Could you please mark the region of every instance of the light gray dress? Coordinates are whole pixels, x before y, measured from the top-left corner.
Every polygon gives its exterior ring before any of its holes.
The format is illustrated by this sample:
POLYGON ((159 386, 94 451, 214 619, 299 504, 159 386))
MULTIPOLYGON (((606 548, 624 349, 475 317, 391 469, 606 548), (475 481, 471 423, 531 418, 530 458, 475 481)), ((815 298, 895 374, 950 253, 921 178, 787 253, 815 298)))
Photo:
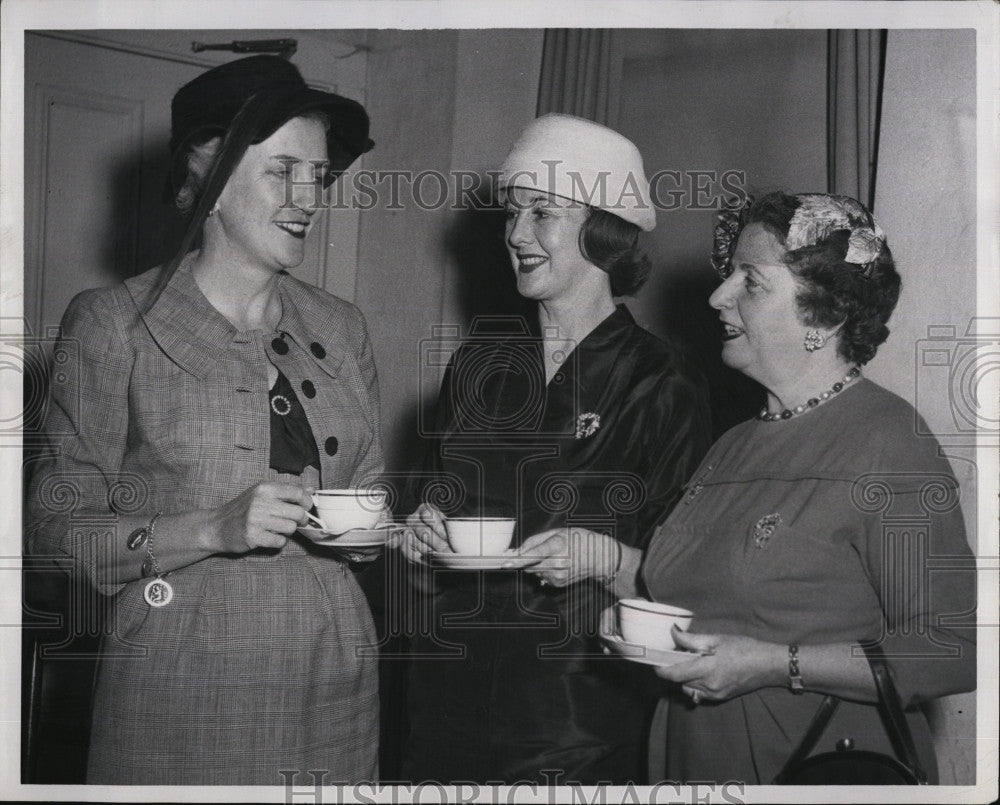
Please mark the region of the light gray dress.
MULTIPOLYGON (((936 442, 908 402, 861 378, 830 401, 799 417, 777 422, 746 421, 722 435, 696 470, 679 504, 653 536, 642 573, 652 598, 694 610, 691 632, 743 635, 770 642, 804 645, 878 640, 888 659, 920 758, 933 783, 936 769, 927 720, 919 707, 922 701, 975 688, 975 566, 965 534, 957 483, 936 442)), ((762 688, 722 702, 693 703, 681 694, 670 701, 666 742, 668 780, 770 783, 801 740, 824 696, 811 690, 797 696, 785 687, 762 688)), ((839 738, 852 738, 856 748, 894 754, 875 705, 844 700, 816 750, 832 752, 839 738)), ((800 672, 809 687, 809 664, 800 663, 800 672)), ((863 654, 853 660, 866 666, 863 654)))

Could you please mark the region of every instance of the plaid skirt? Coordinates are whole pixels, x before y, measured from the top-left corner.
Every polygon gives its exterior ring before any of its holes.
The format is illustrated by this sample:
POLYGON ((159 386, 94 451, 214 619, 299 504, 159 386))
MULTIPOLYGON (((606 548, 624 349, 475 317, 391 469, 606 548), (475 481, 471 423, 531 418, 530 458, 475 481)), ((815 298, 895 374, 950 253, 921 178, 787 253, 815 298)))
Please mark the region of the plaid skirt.
POLYGON ((378 709, 377 658, 374 625, 364 596, 347 565, 314 547, 290 541, 280 553, 210 558, 168 575, 175 594, 168 606, 150 608, 142 597, 146 581, 131 582, 117 595, 114 627, 105 638, 96 686, 87 783, 112 784, 185 784, 300 785, 373 780, 377 777, 378 709))

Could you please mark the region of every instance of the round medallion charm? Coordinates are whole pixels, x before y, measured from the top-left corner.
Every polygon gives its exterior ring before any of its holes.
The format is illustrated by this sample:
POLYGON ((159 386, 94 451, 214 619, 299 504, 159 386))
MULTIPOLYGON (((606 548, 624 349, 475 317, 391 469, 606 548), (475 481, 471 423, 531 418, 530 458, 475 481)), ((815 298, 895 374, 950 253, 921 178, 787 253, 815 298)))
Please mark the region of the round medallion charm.
POLYGON ((161 607, 169 604, 173 596, 173 590, 170 584, 162 578, 157 578, 150 581, 146 586, 144 592, 144 597, 148 604, 153 607, 161 607))

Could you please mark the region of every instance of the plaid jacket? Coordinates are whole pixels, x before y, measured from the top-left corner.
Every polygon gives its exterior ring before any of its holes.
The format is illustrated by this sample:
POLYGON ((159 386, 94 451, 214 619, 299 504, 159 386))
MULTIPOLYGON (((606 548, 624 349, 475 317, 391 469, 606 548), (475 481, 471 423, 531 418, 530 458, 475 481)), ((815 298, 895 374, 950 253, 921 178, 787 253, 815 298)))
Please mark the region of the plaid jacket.
POLYGON ((63 319, 63 336, 56 349, 46 433, 55 456, 38 468, 29 501, 29 549, 81 554, 66 543, 72 536, 71 520, 100 519, 119 513, 152 513, 216 507, 269 477, 270 433, 265 355, 292 383, 310 421, 321 459, 320 482, 326 488, 357 486, 382 471, 376 371, 363 317, 356 307, 287 275, 280 276, 279 290, 283 311, 276 338, 236 330, 201 294, 185 261, 144 318, 137 310, 155 279, 155 269, 114 288, 83 292, 72 301, 63 319))
POLYGON ((293 540, 281 551, 213 556, 169 574, 175 597, 168 606, 152 610, 142 598, 145 579, 96 579, 94 558, 102 540, 125 539, 115 530, 115 515, 167 513, 216 507, 259 482, 280 477, 271 468, 267 359, 288 377, 309 419, 321 461, 318 483, 324 487, 358 486, 382 472, 377 379, 364 319, 356 307, 284 274, 278 281, 283 314, 276 333, 239 332, 200 294, 185 260, 148 314, 138 313, 156 275, 153 270, 112 288, 84 292, 75 298, 64 316, 62 337, 56 347, 46 428, 52 449, 34 470, 27 502, 27 549, 40 554, 70 556, 107 593, 114 593, 96 694, 89 781, 116 783, 284 783, 278 769, 331 769, 339 779, 371 779, 377 744, 377 677, 372 616, 352 574, 339 560, 293 540))

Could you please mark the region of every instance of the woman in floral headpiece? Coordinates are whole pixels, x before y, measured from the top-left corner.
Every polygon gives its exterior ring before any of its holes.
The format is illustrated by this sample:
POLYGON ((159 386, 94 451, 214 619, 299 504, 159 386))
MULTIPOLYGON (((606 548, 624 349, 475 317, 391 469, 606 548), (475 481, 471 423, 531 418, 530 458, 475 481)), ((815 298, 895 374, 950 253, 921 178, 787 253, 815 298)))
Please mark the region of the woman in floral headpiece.
POLYGON ((537 303, 537 321, 509 323, 501 334, 481 326, 451 359, 438 400, 428 464, 430 478, 453 482, 462 492, 449 501, 425 498, 410 520, 414 527, 403 547, 417 574, 433 571, 434 593, 417 604, 430 615, 425 632, 415 636, 407 697, 410 732, 405 748, 404 776, 414 780, 562 783, 624 782, 645 780, 645 737, 657 681, 647 669, 606 662, 596 638, 599 612, 618 595, 634 595, 639 563, 653 527, 677 499, 681 485, 708 445, 707 405, 701 382, 678 346, 662 342, 637 325, 626 307, 613 298, 638 291, 650 267, 637 248, 638 233, 656 224, 640 154, 633 143, 603 125, 554 113, 531 123, 505 160, 500 179, 507 217, 505 241, 519 294, 537 303), (455 514, 517 517, 514 541, 528 567, 476 572, 454 570, 443 519, 455 514))
POLYGON ((935 764, 927 722, 917 705, 932 698, 975 688, 974 622, 975 584, 954 475, 910 404, 864 378, 860 372, 889 334, 886 324, 899 296, 900 281, 883 232, 860 202, 839 195, 775 193, 724 217, 717 229, 713 263, 725 279, 710 299, 723 324, 723 361, 764 385, 768 402, 757 418, 732 428, 711 448, 674 511, 654 535, 642 573, 653 598, 695 611, 689 633, 674 632, 678 646, 703 654, 657 671, 673 685, 667 739, 667 776, 673 780, 772 782, 802 740, 826 693, 842 699, 818 749, 829 752, 839 739, 850 738, 856 748, 894 754, 878 714, 876 688, 862 646, 877 643, 888 661, 923 768, 934 782, 935 764), (955 559, 952 572, 927 572, 926 558, 933 555, 955 559))

